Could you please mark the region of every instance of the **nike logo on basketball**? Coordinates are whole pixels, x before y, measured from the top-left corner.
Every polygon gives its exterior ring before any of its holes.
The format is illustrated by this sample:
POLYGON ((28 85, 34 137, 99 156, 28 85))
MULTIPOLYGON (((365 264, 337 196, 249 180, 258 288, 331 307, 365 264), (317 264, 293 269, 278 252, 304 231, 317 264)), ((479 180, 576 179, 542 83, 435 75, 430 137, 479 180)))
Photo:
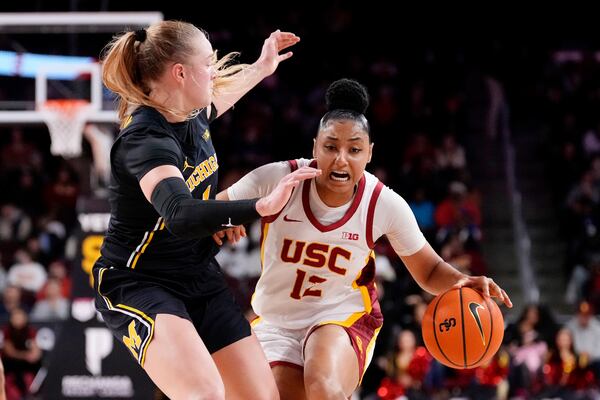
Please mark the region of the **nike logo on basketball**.
POLYGON ((469 304, 469 309, 478 326, 482 339, 483 344, 485 345, 485 340, 482 326, 478 310, 480 308, 484 309, 484 307, 478 303, 472 302, 470 303, 469 304))
POLYGON ((284 221, 289 222, 301 222, 303 221, 299 220, 288 218, 288 217, 286 214, 283 219, 284 221))

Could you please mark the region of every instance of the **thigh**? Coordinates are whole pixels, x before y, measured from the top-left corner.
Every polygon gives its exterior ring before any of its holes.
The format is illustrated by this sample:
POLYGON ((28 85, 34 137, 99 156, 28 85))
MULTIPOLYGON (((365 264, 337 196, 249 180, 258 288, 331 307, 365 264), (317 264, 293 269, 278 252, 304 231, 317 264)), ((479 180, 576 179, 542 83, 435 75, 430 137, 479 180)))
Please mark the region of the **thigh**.
POLYGON ((210 353, 214 353, 251 335, 251 331, 250 324, 244 316, 242 311, 230 290, 226 289, 206 297, 202 297, 186 302, 187 310, 193 323, 210 353))
POLYGON ((136 281, 130 272, 107 268, 100 268, 95 271, 96 297, 95 301, 97 310, 101 313, 104 321, 118 340, 122 342, 140 365, 144 367, 148 346, 152 342, 156 329, 156 316, 160 314, 168 314, 190 320, 182 300, 163 288, 146 281, 136 281))
POLYGON ((212 354, 213 359, 219 371, 225 386, 225 392, 227 400, 248 398, 248 394, 253 393, 252 398, 257 400, 268 399, 278 399, 277 388, 271 371, 262 349, 255 335, 251 335, 235 342, 217 351, 212 354))
POLYGON ((216 366, 193 325, 190 321, 173 315, 160 314, 156 317, 154 337, 148 348, 144 368, 150 377, 162 392, 172 399, 187 398, 191 396, 206 396, 211 398, 222 396, 224 391, 222 379, 216 366))
POLYGON ((252 333, 249 323, 243 314, 241 309, 235 301, 233 294, 227 289, 212 295, 204 301, 205 306, 194 311, 194 305, 188 305, 188 310, 197 329, 208 350, 211 354, 225 385, 226 399, 246 399, 248 393, 253 393, 253 398, 258 400, 278 398, 276 385, 262 349, 256 337, 252 333))
POLYGON ((296 365, 288 364, 278 364, 271 367, 277 386, 281 400, 305 400, 306 398, 304 383, 304 373, 303 368, 296 365))
POLYGON ((304 348, 304 370, 305 384, 309 384, 312 379, 316 379, 325 376, 339 384, 347 397, 351 396, 354 390, 358 386, 360 376, 359 371, 359 363, 349 335, 343 327, 336 325, 323 325, 311 331, 306 340, 304 348))

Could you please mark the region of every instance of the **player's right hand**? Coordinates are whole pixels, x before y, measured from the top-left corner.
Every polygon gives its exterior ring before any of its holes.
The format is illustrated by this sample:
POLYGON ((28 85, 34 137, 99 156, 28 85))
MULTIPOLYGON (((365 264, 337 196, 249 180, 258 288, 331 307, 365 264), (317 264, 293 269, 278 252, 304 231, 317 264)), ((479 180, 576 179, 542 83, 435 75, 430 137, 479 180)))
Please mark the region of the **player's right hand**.
POLYGON ((283 54, 278 54, 283 50, 288 48, 294 45, 300 41, 300 38, 293 33, 289 32, 281 32, 280 30, 276 30, 266 39, 263 45, 261 53, 255 65, 263 71, 266 77, 272 74, 278 68, 279 63, 292 57, 293 53, 290 51, 283 54))
POLYGON ((496 283, 492 279, 485 276, 465 276, 458 281, 452 288, 469 287, 479 290, 486 297, 496 297, 508 307, 512 309, 513 304, 505 290, 503 289, 496 283))
POLYGON ((299 185, 299 183, 307 179, 311 179, 321 175, 322 170, 306 166, 305 166, 283 177, 273 191, 268 195, 258 200, 256 204, 256 210, 262 217, 273 215, 279 213, 287 203, 292 193, 293 189, 299 185))

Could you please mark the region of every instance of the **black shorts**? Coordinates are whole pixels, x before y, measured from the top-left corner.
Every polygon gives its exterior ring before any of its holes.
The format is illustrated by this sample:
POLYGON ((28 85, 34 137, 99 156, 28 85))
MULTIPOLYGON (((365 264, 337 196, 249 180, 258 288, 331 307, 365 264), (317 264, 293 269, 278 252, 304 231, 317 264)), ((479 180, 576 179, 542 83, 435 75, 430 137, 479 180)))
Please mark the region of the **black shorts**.
POLYGON ((93 269, 96 295, 95 302, 96 308, 102 315, 105 322, 118 340, 122 341, 143 368, 148 346, 153 337, 157 314, 167 314, 179 316, 192 322, 209 352, 213 353, 233 343, 251 335, 251 328, 229 288, 225 286, 223 290, 206 295, 200 292, 194 294, 194 287, 201 287, 202 282, 196 282, 191 278, 179 283, 175 289, 164 280, 158 280, 132 270, 109 267, 101 267, 97 265, 93 269), (185 295, 181 290, 181 284, 186 286, 185 295))

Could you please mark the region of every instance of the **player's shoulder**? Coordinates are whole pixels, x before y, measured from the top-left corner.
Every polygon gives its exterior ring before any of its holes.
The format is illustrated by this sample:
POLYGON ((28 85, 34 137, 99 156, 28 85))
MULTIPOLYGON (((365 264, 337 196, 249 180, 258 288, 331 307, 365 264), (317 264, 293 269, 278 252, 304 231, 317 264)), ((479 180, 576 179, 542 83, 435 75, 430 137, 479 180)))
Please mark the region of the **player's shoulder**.
POLYGON ((155 148, 162 148, 180 151, 181 147, 178 141, 174 136, 163 130, 150 126, 140 127, 120 135, 113 146, 116 146, 128 148, 134 147, 155 148))
POLYGON ((372 186, 374 191, 375 191, 379 185, 378 193, 379 192, 376 205, 378 209, 382 207, 392 209, 400 207, 403 208, 408 206, 408 204, 401 194, 400 194, 393 189, 386 185, 382 182, 374 175, 366 171, 365 170, 365 175, 368 183, 372 186))
POLYGON ((121 128, 122 131, 129 131, 138 129, 139 126, 153 126, 155 125, 163 129, 166 121, 162 114, 155 109, 151 107, 145 106, 140 106, 134 110, 132 114, 126 119, 121 128))
POLYGON ((126 159, 134 159, 148 157, 151 155, 172 154, 177 158, 181 158, 183 153, 181 145, 174 136, 160 129, 156 129, 151 126, 143 126, 132 130, 119 135, 113 144, 111 151, 111 158, 115 157, 126 159))
POLYGON ((366 170, 363 173, 366 179, 367 183, 371 184, 372 185, 376 185, 381 181, 375 175, 366 170))

